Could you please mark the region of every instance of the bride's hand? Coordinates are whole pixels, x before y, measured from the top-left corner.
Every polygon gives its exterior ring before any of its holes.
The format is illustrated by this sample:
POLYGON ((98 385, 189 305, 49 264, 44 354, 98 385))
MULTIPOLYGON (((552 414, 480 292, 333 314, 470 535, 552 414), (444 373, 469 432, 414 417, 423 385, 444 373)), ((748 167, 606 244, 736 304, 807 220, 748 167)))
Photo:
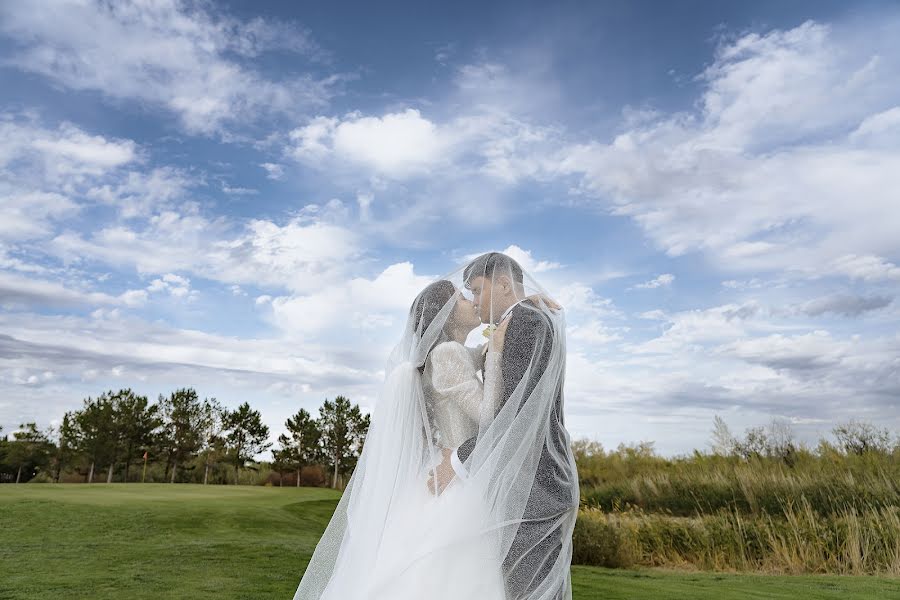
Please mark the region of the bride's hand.
POLYGON ((498 352, 502 352, 504 346, 505 334, 510 319, 506 319, 492 332, 489 345, 491 349, 498 352))
POLYGON ((534 294, 526 298, 536 304, 540 301, 546 305, 552 310, 557 311, 562 309, 561 305, 548 296, 540 294, 534 294))
POLYGON ((429 471, 429 477, 427 482, 427 486, 430 492, 434 494, 440 494, 449 484, 455 475, 452 465, 450 461, 450 456, 453 450, 445 448, 442 451, 442 461, 433 470, 429 471))

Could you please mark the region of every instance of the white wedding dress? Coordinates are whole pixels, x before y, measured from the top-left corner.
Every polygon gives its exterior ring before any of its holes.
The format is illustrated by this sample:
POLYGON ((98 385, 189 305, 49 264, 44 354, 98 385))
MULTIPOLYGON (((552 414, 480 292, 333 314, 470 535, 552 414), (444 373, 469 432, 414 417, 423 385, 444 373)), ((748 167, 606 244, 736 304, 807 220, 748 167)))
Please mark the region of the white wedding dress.
MULTIPOLYGON (((501 567, 503 558, 495 549, 497 541, 485 526, 489 521, 486 504, 475 487, 467 487, 465 480, 454 478, 442 494, 435 496, 427 489, 424 473, 421 481, 396 497, 388 511, 384 530, 388 533, 382 538, 371 572, 360 572, 355 566, 352 536, 341 549, 331 578, 321 598, 325 600, 503 600, 507 597, 501 567)), ((499 380, 499 353, 489 351, 485 357, 485 384, 477 376, 483 348, 468 348, 456 342, 444 342, 435 347, 426 361, 424 372, 426 391, 434 408, 434 422, 444 447, 452 447, 477 434, 480 415, 493 414, 499 380)))

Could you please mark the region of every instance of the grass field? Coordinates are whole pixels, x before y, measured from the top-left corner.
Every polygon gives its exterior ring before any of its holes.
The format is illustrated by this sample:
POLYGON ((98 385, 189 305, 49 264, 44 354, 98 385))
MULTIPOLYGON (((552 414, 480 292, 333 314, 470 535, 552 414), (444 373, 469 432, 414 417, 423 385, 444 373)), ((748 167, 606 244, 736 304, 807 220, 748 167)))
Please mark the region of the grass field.
MULTIPOLYGON (((52 598, 104 600, 181 599, 290 600, 307 561, 336 504, 336 492, 314 488, 278 488, 151 484, 40 485, 0 485, 0 599, 41 599, 52 598)), ((900 600, 900 579, 824 576, 782 577, 669 572, 656 570, 626 571, 573 566, 575 600, 787 599, 900 600)))

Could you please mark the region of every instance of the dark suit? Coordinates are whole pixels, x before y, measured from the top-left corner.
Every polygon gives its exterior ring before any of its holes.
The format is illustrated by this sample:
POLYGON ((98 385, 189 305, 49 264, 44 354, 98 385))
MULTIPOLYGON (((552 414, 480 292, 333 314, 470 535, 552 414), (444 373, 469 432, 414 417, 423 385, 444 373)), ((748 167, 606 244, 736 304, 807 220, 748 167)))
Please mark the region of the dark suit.
MULTIPOLYGON (((548 438, 544 441, 533 484, 525 508, 523 518, 503 566, 508 592, 512 600, 535 588, 545 577, 562 548, 563 536, 567 534, 556 520, 558 516, 578 506, 578 499, 573 497, 571 483, 577 475, 568 464, 561 465, 551 457, 551 450, 555 456, 567 456, 569 452, 567 435, 563 428, 562 399, 562 378, 565 368, 563 361, 550 418, 548 438)), ((534 367, 529 375, 518 411, 531 394, 547 367, 552 348, 552 324, 546 315, 534 308, 518 305, 512 311, 505 335, 501 363, 503 383, 498 412, 512 395, 532 363, 534 367)), ((476 438, 472 437, 456 450, 460 460, 465 461, 474 449, 476 438)), ((562 598, 564 589, 554 591, 553 598, 562 598)))

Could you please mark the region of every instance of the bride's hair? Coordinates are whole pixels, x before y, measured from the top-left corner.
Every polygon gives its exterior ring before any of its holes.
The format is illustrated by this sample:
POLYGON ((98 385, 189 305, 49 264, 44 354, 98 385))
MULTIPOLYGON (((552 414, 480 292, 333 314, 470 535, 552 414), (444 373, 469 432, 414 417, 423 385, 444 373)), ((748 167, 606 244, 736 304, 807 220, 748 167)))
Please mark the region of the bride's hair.
MULTIPOLYGON (((422 337, 444 306, 450 301, 457 290, 453 283, 447 280, 440 280, 427 286, 415 299, 411 308, 413 315, 413 329, 417 336, 422 337)), ((439 344, 450 339, 446 330, 452 319, 447 319, 441 331, 429 349, 421 354, 423 358, 423 364, 418 366, 421 370, 424 366, 424 361, 433 348, 439 344)))
MULTIPOLYGON (((416 298, 411 307, 414 335, 420 340, 424 337, 426 332, 442 309, 452 298, 457 290, 453 283, 447 280, 439 280, 427 286, 416 298)), ((452 319, 447 318, 428 350, 421 352, 421 363, 416 365, 420 374, 424 375, 425 367, 428 357, 433 349, 440 344, 450 339, 447 329, 452 319)), ((426 399, 425 406, 425 411, 432 440, 437 439, 439 435, 434 414, 434 406, 432 401, 426 399)))

